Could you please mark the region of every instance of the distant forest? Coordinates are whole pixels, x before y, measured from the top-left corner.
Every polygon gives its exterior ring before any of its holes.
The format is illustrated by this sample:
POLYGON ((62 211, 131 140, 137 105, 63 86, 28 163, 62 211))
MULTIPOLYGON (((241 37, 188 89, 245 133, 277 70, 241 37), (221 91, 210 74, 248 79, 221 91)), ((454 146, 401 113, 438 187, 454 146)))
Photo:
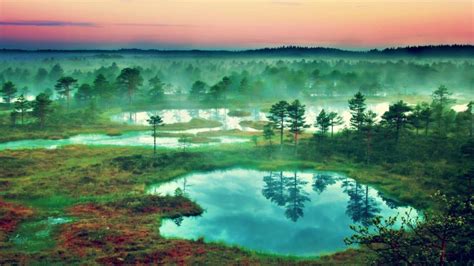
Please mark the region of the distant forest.
POLYGON ((118 54, 153 54, 167 56, 200 56, 204 57, 213 56, 272 56, 331 56, 354 57, 453 57, 474 57, 474 45, 429 45, 427 46, 416 46, 376 49, 365 51, 357 51, 334 48, 316 47, 288 46, 269 48, 242 50, 168 50, 146 49, 129 49, 107 50, 32 50, 10 49, 0 49, 0 53, 9 53, 13 52, 30 53, 95 53, 118 54))

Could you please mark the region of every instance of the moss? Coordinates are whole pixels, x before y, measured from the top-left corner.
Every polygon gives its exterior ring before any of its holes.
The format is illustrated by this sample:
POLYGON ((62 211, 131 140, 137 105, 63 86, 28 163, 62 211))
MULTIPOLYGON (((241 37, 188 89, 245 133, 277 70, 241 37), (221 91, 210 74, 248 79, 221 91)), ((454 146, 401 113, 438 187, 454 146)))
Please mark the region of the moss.
POLYGON ((209 120, 198 118, 194 118, 187 122, 180 123, 166 124, 158 129, 161 130, 186 130, 190 129, 209 128, 219 127, 223 125, 221 123, 217 121, 209 120))
POLYGON ((25 254, 18 250, 0 251, 1 262, 15 263, 21 260, 26 262, 71 263, 88 264, 125 261, 133 263, 157 262, 190 264, 194 263, 209 264, 218 262, 264 264, 358 263, 363 259, 363 251, 350 250, 316 260, 289 258, 259 254, 220 244, 208 244, 197 241, 163 239, 155 231, 161 218, 173 218, 185 215, 198 215, 202 210, 194 203, 183 197, 144 196, 146 184, 164 182, 193 171, 201 171, 230 168, 237 166, 268 170, 312 169, 337 171, 346 173, 360 182, 370 184, 391 198, 403 201, 419 208, 425 208, 433 204, 427 194, 436 188, 430 183, 422 182, 423 178, 400 175, 398 170, 388 171, 386 166, 367 166, 336 157, 324 162, 301 161, 293 156, 293 147, 284 145, 282 151, 278 148, 261 147, 255 148, 250 144, 240 144, 198 148, 186 153, 160 149, 154 158, 151 149, 138 147, 102 147, 68 146, 54 150, 41 149, 5 151, 0 152, 3 171, 0 180, 8 185, 8 190, 3 193, 4 199, 13 200, 36 211, 63 212, 76 219, 71 223, 62 225, 56 239, 57 246, 40 254, 25 254))
POLYGON ((239 110, 230 110, 227 114, 229 115, 227 116, 236 117, 247 117, 251 115, 251 113, 247 111, 239 110))
POLYGON ((178 141, 183 143, 184 142, 192 143, 196 144, 209 143, 216 143, 220 142, 220 139, 215 138, 211 138, 202 136, 193 136, 189 137, 185 137, 185 139, 179 139, 178 141))
POLYGON ((243 127, 247 127, 259 130, 263 130, 264 125, 265 125, 269 122, 261 121, 249 121, 245 120, 247 121, 242 121, 238 124, 243 127))

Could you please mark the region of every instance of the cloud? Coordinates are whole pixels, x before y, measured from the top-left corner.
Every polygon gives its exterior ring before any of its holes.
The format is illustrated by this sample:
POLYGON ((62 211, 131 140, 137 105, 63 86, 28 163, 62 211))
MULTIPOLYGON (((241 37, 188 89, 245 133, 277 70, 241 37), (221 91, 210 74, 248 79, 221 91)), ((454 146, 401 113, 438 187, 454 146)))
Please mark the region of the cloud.
POLYGON ((98 25, 97 24, 90 22, 83 22, 61 21, 48 21, 38 20, 40 21, 34 20, 18 20, 14 21, 0 21, 0 26, 27 26, 48 27, 61 27, 65 26, 86 27, 95 27, 98 25))
POLYGON ((175 24, 157 23, 116 23, 112 25, 124 26, 143 27, 194 27, 193 25, 185 24, 175 24))

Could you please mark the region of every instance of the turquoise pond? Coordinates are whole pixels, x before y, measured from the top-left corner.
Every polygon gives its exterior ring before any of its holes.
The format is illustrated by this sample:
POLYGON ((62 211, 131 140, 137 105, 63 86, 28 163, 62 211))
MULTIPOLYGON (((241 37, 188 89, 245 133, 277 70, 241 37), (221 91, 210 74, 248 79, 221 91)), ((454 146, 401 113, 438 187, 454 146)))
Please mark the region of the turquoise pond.
POLYGON ((353 224, 366 224, 377 215, 385 217, 399 214, 404 215, 410 210, 410 216, 415 217, 418 213, 409 207, 388 199, 369 186, 358 183, 344 175, 332 172, 300 171, 295 172, 277 171, 272 172, 242 169, 230 169, 232 170, 215 171, 189 174, 173 181, 148 187, 148 193, 161 195, 183 193, 203 207, 205 211, 202 216, 163 220, 159 229, 162 236, 175 238, 196 239, 203 237, 206 242, 221 242, 231 245, 235 245, 256 251, 284 255, 307 256, 315 256, 343 250, 347 248, 343 240, 353 234, 349 226, 353 224))

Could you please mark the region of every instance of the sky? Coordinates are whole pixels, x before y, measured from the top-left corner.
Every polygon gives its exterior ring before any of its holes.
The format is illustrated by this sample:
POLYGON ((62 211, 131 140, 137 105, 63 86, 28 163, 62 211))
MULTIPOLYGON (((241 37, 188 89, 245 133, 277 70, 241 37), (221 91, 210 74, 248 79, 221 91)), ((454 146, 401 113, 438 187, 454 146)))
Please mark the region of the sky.
POLYGON ((39 49, 115 49, 119 48, 168 49, 241 49, 292 45, 333 47, 351 49, 363 49, 415 45, 440 44, 474 44, 474 1, 469 0, 276 0, 0 0, 0 48, 39 49))

